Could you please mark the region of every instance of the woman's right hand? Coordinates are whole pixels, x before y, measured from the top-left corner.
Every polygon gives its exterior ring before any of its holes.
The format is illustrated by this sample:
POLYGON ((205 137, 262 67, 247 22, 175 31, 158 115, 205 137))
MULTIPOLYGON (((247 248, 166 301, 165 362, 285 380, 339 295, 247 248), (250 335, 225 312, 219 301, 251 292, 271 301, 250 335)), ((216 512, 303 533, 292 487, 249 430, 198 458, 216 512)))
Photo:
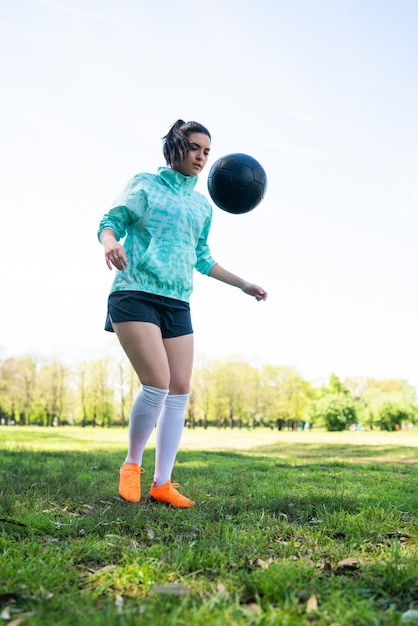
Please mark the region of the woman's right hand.
POLYGON ((112 265, 116 267, 118 270, 123 271, 128 265, 126 257, 126 252, 122 244, 117 241, 113 233, 106 233, 103 231, 101 239, 102 243, 104 247, 104 252, 106 263, 109 269, 112 270, 112 265))

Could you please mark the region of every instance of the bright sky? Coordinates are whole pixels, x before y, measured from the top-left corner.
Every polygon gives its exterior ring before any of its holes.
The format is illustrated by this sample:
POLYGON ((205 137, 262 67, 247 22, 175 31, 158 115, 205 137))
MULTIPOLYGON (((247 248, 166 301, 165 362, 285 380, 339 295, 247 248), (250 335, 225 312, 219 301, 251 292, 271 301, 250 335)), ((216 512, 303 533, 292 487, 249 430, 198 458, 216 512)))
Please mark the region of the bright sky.
POLYGON ((236 354, 254 362, 293 366, 306 378, 361 376, 405 379, 418 387, 418 292, 417 288, 418 164, 418 2, 411 0, 216 0, 198 3, 191 0, 21 0, 0 2, 1 97, 0 276, 2 289, 0 357, 29 353, 78 361, 103 355, 115 345, 111 336, 103 330, 107 296, 112 278, 96 238, 98 222, 126 181, 138 171, 155 171, 163 162, 160 139, 177 118, 205 123, 213 135, 211 160, 197 187, 207 194, 206 179, 211 163, 224 154, 244 151, 261 161, 270 182, 265 200, 251 213, 234 217, 215 207, 210 243, 213 257, 228 269, 269 290, 268 301, 259 303, 233 288, 197 274, 192 304, 197 353, 213 359, 236 354))

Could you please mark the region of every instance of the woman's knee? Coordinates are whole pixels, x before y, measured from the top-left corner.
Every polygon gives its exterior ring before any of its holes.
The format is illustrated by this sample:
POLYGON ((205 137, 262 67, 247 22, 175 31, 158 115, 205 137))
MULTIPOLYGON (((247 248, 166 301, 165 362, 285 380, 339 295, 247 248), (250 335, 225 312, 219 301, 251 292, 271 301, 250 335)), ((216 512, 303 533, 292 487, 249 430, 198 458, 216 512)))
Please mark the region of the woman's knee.
POLYGON ((190 382, 188 381, 182 381, 184 382, 176 381, 177 382, 170 381, 169 390, 170 395, 180 395, 189 394, 190 388, 190 382))

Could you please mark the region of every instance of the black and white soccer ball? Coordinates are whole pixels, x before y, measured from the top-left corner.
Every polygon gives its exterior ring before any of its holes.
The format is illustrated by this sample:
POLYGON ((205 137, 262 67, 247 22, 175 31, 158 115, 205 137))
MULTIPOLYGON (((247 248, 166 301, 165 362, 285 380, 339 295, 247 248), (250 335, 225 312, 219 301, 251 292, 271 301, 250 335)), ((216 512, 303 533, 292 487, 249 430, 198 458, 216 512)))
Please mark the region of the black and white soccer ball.
POLYGON ((235 214, 246 213, 254 209, 264 197, 267 185, 267 179, 265 171, 259 162, 251 156, 240 153, 233 153, 220 158, 211 167, 208 178, 208 191, 214 203, 223 210, 235 214))

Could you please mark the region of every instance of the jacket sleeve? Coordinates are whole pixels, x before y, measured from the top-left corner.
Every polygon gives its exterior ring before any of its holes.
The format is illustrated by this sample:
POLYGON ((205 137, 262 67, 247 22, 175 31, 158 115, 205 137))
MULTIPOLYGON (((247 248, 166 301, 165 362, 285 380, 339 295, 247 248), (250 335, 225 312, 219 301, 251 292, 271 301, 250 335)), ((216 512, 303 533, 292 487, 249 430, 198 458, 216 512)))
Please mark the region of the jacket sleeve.
POLYGON ((207 240, 208 238, 212 219, 210 215, 206 221, 201 233, 198 243, 196 251, 197 256, 197 260, 195 266, 196 270, 203 274, 208 275, 213 266, 216 264, 216 261, 212 258, 207 240))
POLYGON ((126 235, 128 227, 143 216, 147 203, 146 195, 142 188, 141 175, 137 175, 130 180, 114 201, 108 213, 105 214, 99 224, 98 237, 100 240, 100 235, 103 230, 108 228, 114 231, 118 241, 126 235))

